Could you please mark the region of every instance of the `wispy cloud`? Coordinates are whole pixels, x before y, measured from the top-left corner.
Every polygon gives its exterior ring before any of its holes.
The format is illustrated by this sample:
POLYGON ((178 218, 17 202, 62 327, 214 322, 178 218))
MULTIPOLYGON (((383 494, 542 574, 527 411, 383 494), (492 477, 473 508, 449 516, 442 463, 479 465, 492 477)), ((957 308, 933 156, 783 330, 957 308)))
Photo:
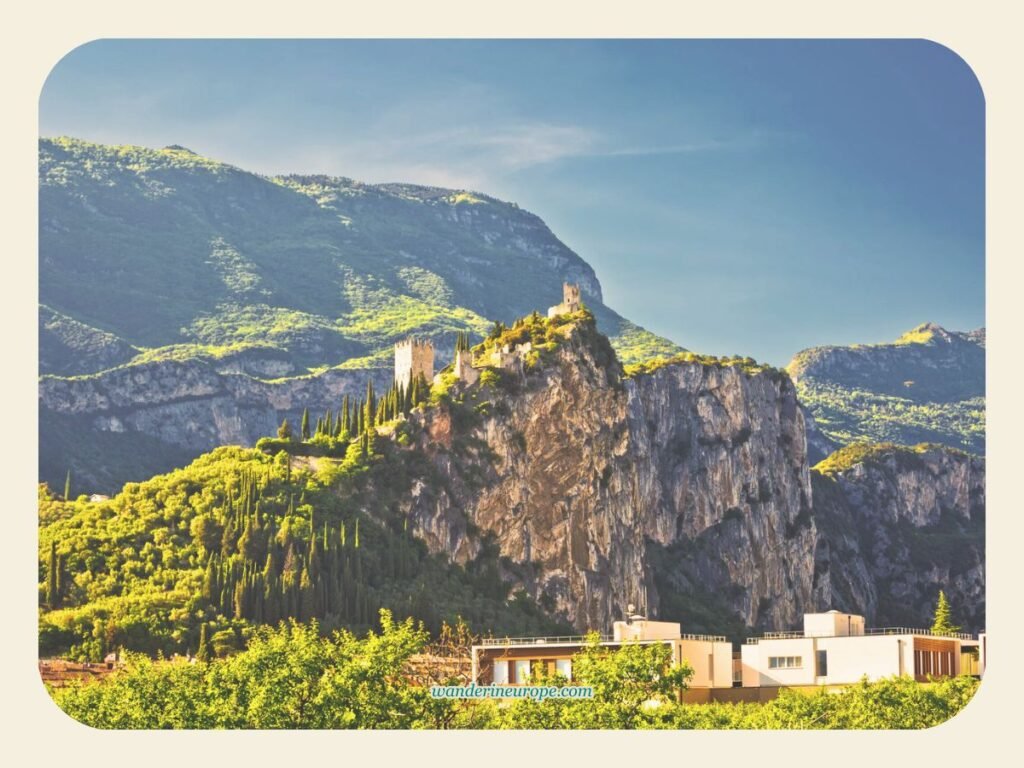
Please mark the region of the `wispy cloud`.
POLYGON ((661 145, 619 144, 594 129, 579 125, 521 121, 497 126, 480 123, 425 131, 412 131, 348 141, 341 140, 336 145, 304 148, 289 158, 295 170, 331 172, 371 181, 404 181, 479 189, 492 185, 504 175, 569 159, 635 157, 692 154, 728 150, 750 145, 751 138, 700 141, 661 145))

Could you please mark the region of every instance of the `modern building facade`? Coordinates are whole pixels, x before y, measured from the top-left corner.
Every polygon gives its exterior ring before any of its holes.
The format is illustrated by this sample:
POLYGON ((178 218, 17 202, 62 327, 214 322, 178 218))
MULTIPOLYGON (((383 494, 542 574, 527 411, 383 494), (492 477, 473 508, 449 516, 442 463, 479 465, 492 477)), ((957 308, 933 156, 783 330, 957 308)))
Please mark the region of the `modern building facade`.
MULTIPOLYGON (((586 636, 489 638, 474 646, 472 652, 472 679, 479 684, 519 685, 529 683, 534 673, 541 669, 573 679, 572 660, 587 644, 586 636)), ((612 635, 600 637, 600 645, 614 651, 628 643, 653 644, 661 643, 670 647, 674 664, 688 663, 695 671, 689 683, 690 688, 728 688, 733 686, 732 644, 723 636, 683 634, 679 623, 654 621, 634 616, 631 620, 614 622, 612 635)))
POLYGON ((864 617, 831 610, 826 613, 805 614, 803 632, 777 632, 746 640, 741 651, 741 678, 743 687, 780 687, 853 684, 866 676, 870 681, 892 676, 909 676, 919 681, 962 674, 981 674, 978 663, 979 641, 960 633, 938 636, 926 629, 896 628, 865 629, 864 617))

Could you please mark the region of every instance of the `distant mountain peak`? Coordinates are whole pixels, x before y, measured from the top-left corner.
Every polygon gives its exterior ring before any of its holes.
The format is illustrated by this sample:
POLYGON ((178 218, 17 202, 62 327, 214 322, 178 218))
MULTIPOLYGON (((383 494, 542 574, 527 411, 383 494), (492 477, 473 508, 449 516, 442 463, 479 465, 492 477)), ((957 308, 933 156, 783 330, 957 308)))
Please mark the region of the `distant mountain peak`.
POLYGON ((895 342, 897 344, 926 344, 937 339, 944 341, 950 341, 954 335, 938 324, 930 321, 921 324, 908 331, 899 337, 895 342))
POLYGON ((181 145, 175 144, 164 147, 164 150, 184 152, 190 154, 195 155, 199 155, 192 150, 181 145))
POLYGON ((967 342, 984 346, 985 338, 985 331, 984 327, 969 332, 951 331, 936 323, 930 321, 921 324, 905 333, 894 342, 895 345, 944 343, 967 342))

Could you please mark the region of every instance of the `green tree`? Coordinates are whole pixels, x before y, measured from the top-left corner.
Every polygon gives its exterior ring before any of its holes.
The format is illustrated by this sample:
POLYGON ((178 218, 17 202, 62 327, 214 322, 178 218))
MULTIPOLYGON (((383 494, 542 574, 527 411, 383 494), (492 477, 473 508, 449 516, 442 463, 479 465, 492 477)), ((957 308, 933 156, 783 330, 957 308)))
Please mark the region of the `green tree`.
POLYGON ((301 421, 301 432, 302 440, 306 441, 310 439, 310 429, 308 408, 304 408, 301 421))
POLYGON ((51 541, 48 564, 46 598, 47 606, 51 609, 55 609, 59 601, 58 590, 58 561, 55 541, 51 541))
POLYGON ((65 483, 64 488, 64 493, 63 497, 65 501, 70 501, 71 477, 71 472, 68 468, 66 475, 65 483))
POLYGON ((293 439, 293 433, 287 418, 285 418, 282 422, 277 431, 278 438, 290 441, 293 439))
POLYGON ((954 634, 960 631, 961 627, 953 624, 952 619, 951 609, 943 590, 940 590, 934 614, 934 618, 931 630, 933 634, 946 636, 954 634))
POLYGON ((213 657, 212 650, 209 642, 208 633, 208 626, 206 622, 203 622, 200 627, 200 637, 196 657, 200 662, 209 662, 213 657))

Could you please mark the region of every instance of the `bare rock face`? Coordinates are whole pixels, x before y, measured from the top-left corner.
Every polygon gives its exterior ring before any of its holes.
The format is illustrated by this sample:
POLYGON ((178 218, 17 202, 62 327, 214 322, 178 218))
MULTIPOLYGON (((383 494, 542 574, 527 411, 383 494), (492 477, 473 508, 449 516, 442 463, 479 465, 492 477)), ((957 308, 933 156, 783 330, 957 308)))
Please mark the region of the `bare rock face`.
POLYGON ((952 603, 958 621, 973 632, 984 628, 985 604, 984 530, 985 520, 985 459, 937 446, 910 449, 893 446, 835 475, 815 477, 815 510, 820 529, 818 579, 824 598, 839 608, 858 608, 879 624, 929 626, 938 591, 943 589, 952 603))
POLYGON ((735 367, 688 363, 670 364, 650 375, 624 380, 617 363, 585 329, 559 349, 556 363, 507 382, 511 392, 496 393, 488 415, 461 437, 450 438, 452 414, 447 408, 427 411, 423 447, 444 480, 411 499, 409 513, 431 548, 465 560, 474 557, 486 536, 493 536, 503 556, 519 569, 526 592, 582 628, 606 628, 630 602, 657 612, 658 594, 648 560, 648 545, 670 546, 680 542, 703 542, 689 565, 705 589, 727 591, 729 607, 750 624, 780 625, 795 621, 812 599, 814 530, 810 517, 810 484, 803 419, 788 378, 775 372, 750 375, 735 367), (487 467, 474 478, 465 476, 466 459, 455 457, 460 441, 484 459, 487 467))
MULTIPOLYGON (((71 420, 74 432, 84 441, 109 433, 146 440, 144 454, 154 462, 153 466, 131 467, 152 474, 168 470, 170 458, 195 456, 224 444, 251 445, 261 437, 273 434, 284 417, 296 424, 306 406, 315 417, 329 408, 337 410, 344 395, 358 396, 365 392, 367 378, 372 378, 379 390, 390 384, 390 370, 351 370, 331 369, 320 374, 276 380, 255 377, 250 371, 276 372, 280 363, 273 360, 232 360, 222 365, 194 359, 185 361, 163 360, 114 368, 94 375, 67 378, 43 376, 39 385, 40 422, 44 429, 51 421, 71 420)), ((117 466, 102 474, 95 466, 76 463, 74 458, 61 456, 62 440, 50 440, 46 446, 56 454, 41 453, 42 477, 57 477, 70 466, 81 485, 105 492, 117 491, 123 483, 140 477, 122 474, 129 470, 117 466)))
POLYGON ((962 620, 973 628, 983 621, 983 551, 971 537, 984 523, 984 462, 943 448, 866 467, 858 464, 836 480, 809 470, 804 417, 789 377, 778 371, 747 372, 739 366, 684 362, 666 365, 652 373, 626 379, 595 336, 578 328, 552 362, 522 375, 508 373, 473 415, 465 405, 440 406, 417 416, 422 426, 419 443, 410 449, 428 456, 432 473, 415 483, 406 505, 411 524, 432 550, 466 564, 490 544, 505 558, 506 576, 549 610, 583 629, 606 629, 629 602, 695 630, 725 630, 713 621, 679 613, 697 595, 745 628, 784 629, 799 627, 803 612, 839 608, 865 613, 869 623, 926 624, 938 588, 945 587, 958 607, 972 601, 962 620), (961 566, 946 560, 942 548, 966 542, 971 553, 961 566))

